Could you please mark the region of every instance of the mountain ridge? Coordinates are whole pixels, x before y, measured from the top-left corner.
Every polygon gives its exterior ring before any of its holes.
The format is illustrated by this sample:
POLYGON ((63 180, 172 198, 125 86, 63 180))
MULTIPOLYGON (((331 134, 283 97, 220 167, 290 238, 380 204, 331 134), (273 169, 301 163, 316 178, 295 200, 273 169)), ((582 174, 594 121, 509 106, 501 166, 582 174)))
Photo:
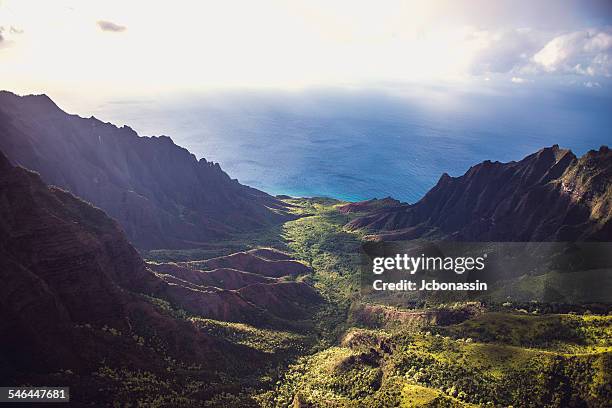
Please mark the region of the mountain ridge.
POLYGON ((227 347, 223 342, 197 332, 186 323, 164 316, 137 293, 151 291, 161 283, 147 268, 138 254, 125 238, 116 223, 102 212, 63 190, 45 185, 37 174, 20 167, 13 167, 0 151, 0 254, 0 268, 3 281, 0 299, 1 324, 3 333, 0 377, 13 380, 18 374, 44 372, 65 367, 88 369, 99 363, 96 359, 101 357, 125 359, 125 364, 146 367, 147 356, 128 345, 113 354, 102 345, 104 341, 83 331, 79 326, 112 327, 122 332, 152 330, 165 341, 169 352, 175 355, 190 351, 194 359, 218 364, 222 359, 215 355, 215 349, 227 347), (133 355, 128 356, 124 348, 131 349, 133 355), (94 347, 100 354, 88 349, 94 347))
POLYGON ((141 249, 176 248, 187 248, 237 232, 250 231, 291 219, 285 203, 263 192, 241 184, 226 174, 217 163, 199 159, 186 149, 177 145, 167 136, 142 137, 128 126, 118 127, 92 117, 84 118, 64 112, 47 95, 19 96, 7 91, 0 91, 0 146, 11 162, 39 172, 45 182, 64 188, 99 207, 118 220, 132 242, 141 249))
POLYGON ((271 358, 253 348, 238 344, 200 329, 188 316, 268 327, 292 327, 297 320, 309 318, 322 299, 314 288, 302 281, 291 281, 283 278, 312 272, 310 268, 273 249, 261 249, 250 251, 237 258, 232 256, 216 258, 216 262, 223 262, 232 269, 205 271, 186 265, 145 263, 116 222, 101 210, 62 189, 44 184, 38 173, 11 164, 0 150, 0 275, 3 283, 0 289, 0 330, 4 334, 0 340, 0 378, 7 383, 27 383, 40 374, 47 382, 49 373, 70 369, 80 376, 66 380, 79 382, 79 399, 84 398, 82 378, 94 381, 89 376, 104 364, 167 375, 167 357, 191 364, 203 364, 210 370, 248 370, 238 358, 248 359, 252 367, 260 367, 271 358))
MULTIPOLYGON (((423 238, 438 238, 467 241, 545 241, 612 240, 612 154, 607 146, 603 146, 597 151, 591 150, 578 159, 570 150, 554 145, 527 156, 522 160, 505 163, 486 161, 473 166, 461 176, 453 177, 443 173, 437 184, 415 204, 393 202, 383 203, 370 210, 366 207, 365 213, 348 223, 348 229, 364 229, 370 231, 373 239, 392 240, 423 238)), ((344 206, 340 209, 345 212, 354 212, 364 205, 357 203, 344 206)))

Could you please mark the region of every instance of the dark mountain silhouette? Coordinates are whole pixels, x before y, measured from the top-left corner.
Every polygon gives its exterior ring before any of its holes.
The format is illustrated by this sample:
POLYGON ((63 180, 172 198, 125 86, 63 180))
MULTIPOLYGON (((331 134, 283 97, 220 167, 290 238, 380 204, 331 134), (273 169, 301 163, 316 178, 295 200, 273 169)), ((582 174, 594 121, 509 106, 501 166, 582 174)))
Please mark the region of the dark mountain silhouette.
POLYGON ((20 96, 0 90, 0 146, 11 162, 39 172, 46 183, 61 187, 101 208, 120 223, 132 243, 142 249, 195 247, 202 242, 224 236, 230 233, 251 230, 287 220, 286 204, 274 197, 233 180, 215 163, 199 160, 187 150, 178 146, 168 137, 141 137, 126 125, 120 128, 92 117, 85 118, 65 113, 46 95, 20 96))
POLYGON ((517 162, 505 163, 486 161, 470 168, 463 176, 453 178, 444 173, 437 184, 419 201, 412 205, 389 201, 376 203, 350 204, 341 208, 346 212, 364 211, 364 215, 352 220, 347 227, 354 229, 366 229, 372 232, 375 239, 394 240, 421 238, 438 238, 467 241, 612 241, 612 152, 605 146, 597 151, 592 150, 578 159, 571 151, 562 149, 555 145, 532 154, 517 162))
POLYGON ((153 358, 140 348, 125 343, 113 351, 101 336, 79 326, 88 324, 91 328, 112 327, 124 333, 156 332, 174 356, 188 354, 195 359, 215 365, 221 358, 218 351, 229 346, 218 340, 201 334, 185 321, 174 319, 162 313, 136 293, 147 293, 163 288, 163 282, 147 269, 139 255, 124 237, 116 223, 99 210, 60 189, 47 187, 36 174, 19 167, 11 166, 5 156, 0 153, 0 269, 2 280, 0 291, 0 330, 3 334, 0 340, 1 378, 17 378, 20 372, 30 374, 63 368, 91 370, 104 358, 143 368, 154 369, 159 359, 153 358))
MULTIPOLYGON (((235 365, 247 367, 236 359, 245 359, 256 365, 265 360, 258 351, 233 344, 200 331, 189 321, 175 316, 159 306, 158 302, 168 302, 172 308, 203 317, 255 324, 283 324, 281 319, 306 317, 309 308, 321 300, 316 291, 306 283, 283 281, 282 276, 311 272, 305 266, 286 258, 286 254, 267 249, 248 252, 247 256, 256 258, 239 270, 240 265, 225 261, 233 269, 204 271, 174 264, 148 266, 128 241, 116 222, 99 209, 58 188, 45 185, 38 174, 11 164, 0 151, 0 317, 0 377, 5 385, 28 381, 37 375, 68 369, 87 375, 98 368, 102 361, 112 366, 166 373, 166 356, 193 364, 204 364, 212 371, 235 365), (266 262, 273 264, 267 274, 266 262), (145 346, 136 342, 141 337, 145 346)), ((93 399, 105 400, 102 395, 93 399)))

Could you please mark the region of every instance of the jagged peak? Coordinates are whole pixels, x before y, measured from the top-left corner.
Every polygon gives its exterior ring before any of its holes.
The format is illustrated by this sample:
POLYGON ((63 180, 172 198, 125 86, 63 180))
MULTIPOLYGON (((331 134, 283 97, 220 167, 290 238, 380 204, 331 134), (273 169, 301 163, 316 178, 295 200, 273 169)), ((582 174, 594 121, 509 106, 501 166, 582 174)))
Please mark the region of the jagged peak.
POLYGON ((3 98, 21 99, 29 103, 38 107, 50 109, 62 112, 64 111, 47 95, 43 93, 41 94, 35 94, 19 95, 10 91, 6 90, 0 90, 0 98, 5 97, 3 98))
POLYGON ((440 178, 436 186, 427 192, 423 198, 411 206, 404 206, 401 213, 391 208, 373 210, 365 207, 366 215, 353 219, 350 225, 388 234, 389 239, 409 239, 426 236, 435 230, 448 239, 478 240, 485 236, 490 240, 600 240, 609 241, 609 226, 603 225, 611 220, 610 203, 610 179, 612 175, 612 156, 609 148, 605 146, 587 153, 578 162, 571 150, 555 145, 538 150, 521 160, 504 163, 485 161, 471 167, 464 175, 454 178, 445 173, 440 178))
POLYGON ((447 172, 443 172, 438 182, 438 183, 444 181, 452 180, 453 179, 447 172))
MULTIPOLYGON (((432 194, 437 191, 445 189, 451 183, 456 179, 448 174, 446 171, 440 177, 435 185, 428 191, 426 193, 419 201, 424 199, 432 194)), ((468 176, 467 177, 477 171, 477 166, 472 166, 464 175, 459 178, 468 176)))
POLYGON ((10 91, 6 90, 0 90, 0 97, 20 97, 20 96, 10 91))
POLYGON ((584 155, 580 159, 587 158, 594 158, 600 156, 605 156, 609 154, 610 154, 610 150, 608 146, 604 145, 602 145, 598 150, 594 150, 594 149, 590 150, 584 155))
MULTIPOLYGON (((134 129, 127 125, 124 125, 119 128, 127 134, 129 134, 136 137, 141 137, 134 129)), ((115 125, 109 122, 107 122, 108 125, 115 126, 115 125)))
POLYGON ((166 142, 171 144, 175 144, 171 137, 165 135, 161 135, 156 137, 161 141, 166 142))
POLYGON ((571 156, 575 157, 574 153, 569 149, 565 149, 561 148, 557 143, 549 147, 545 147, 536 152, 536 157, 541 157, 547 154, 552 154, 555 160, 555 163, 557 163, 561 160, 567 155, 571 155, 571 156))
MULTIPOLYGON (((108 126, 123 131, 127 134, 140 138, 157 140, 164 144, 172 145, 188 153, 196 161, 214 168, 218 168, 222 170, 219 164, 210 162, 203 158, 198 160, 196 156, 183 147, 176 144, 172 138, 166 135, 152 136, 147 136, 139 135, 134 129, 127 125, 118 126, 110 122, 106 122, 92 115, 88 117, 81 116, 77 114, 69 114, 70 116, 92 122, 92 126, 108 126)), ((37 108, 48 110, 50 109, 67 114, 46 94, 36 94, 20 95, 7 90, 0 90, 0 99, 5 98, 12 100, 16 102, 26 103, 37 108)))
POLYGON ((284 212, 285 204, 264 193, 231 180, 218 164, 200 160, 185 148, 178 145, 168 136, 140 136, 129 127, 116 125, 93 118, 71 115, 40 105, 51 103, 48 96, 21 97, 5 91, 0 96, 0 105, 3 117, 17 118, 0 138, 3 149, 15 163, 41 172, 42 176, 51 183, 78 193, 87 200, 100 206, 124 226, 134 243, 143 248, 193 247, 237 231, 248 231, 282 222, 293 217, 284 212), (22 151, 16 152, 17 141, 24 137, 28 139, 22 151), (112 188, 101 187, 99 174, 112 188), (105 145, 104 149, 92 149, 91 146, 105 145), (141 213, 142 217, 133 217, 134 213, 141 213), (46 126, 51 120, 55 126, 46 126), (56 145, 61 148, 47 148, 56 145))

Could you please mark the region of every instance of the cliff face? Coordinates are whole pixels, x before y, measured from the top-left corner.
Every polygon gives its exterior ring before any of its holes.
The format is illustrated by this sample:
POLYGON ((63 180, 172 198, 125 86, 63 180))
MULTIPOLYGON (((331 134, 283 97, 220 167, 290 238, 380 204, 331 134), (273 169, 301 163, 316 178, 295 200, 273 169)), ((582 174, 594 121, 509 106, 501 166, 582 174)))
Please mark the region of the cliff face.
MULTIPOLYGON (((503 163, 486 161, 470 168, 463 176, 454 178, 444 174, 436 185, 415 205, 392 203, 367 212, 350 223, 349 228, 364 228, 373 232, 377 238, 385 240, 411 239, 425 237, 470 241, 574 241, 589 240, 612 241, 612 153, 606 146, 597 151, 590 151, 579 159, 570 151, 555 146, 541 150, 517 162, 503 163)), ((351 211, 352 207, 344 210, 351 211)))
POLYGON ((11 162, 39 172, 46 183, 61 187, 101 208, 120 223, 131 242, 142 249, 192 247, 201 242, 217 238, 232 232, 251 230, 286 220, 285 205, 280 201, 260 191, 240 184, 222 171, 218 164, 197 159, 185 149, 175 145, 169 137, 140 137, 129 127, 117 127, 91 117, 87 119, 65 113, 45 95, 21 97, 2 90, 0 94, 0 146, 11 162))
POLYGON ((33 376, 68 369, 88 375, 99 367, 101 360, 112 365, 165 373, 167 356, 194 364, 204 364, 212 371, 238 365, 237 359, 246 359, 254 364, 260 364, 264 358, 258 351, 227 342, 224 338, 214 337, 201 331, 190 322, 175 316, 159 306, 158 302, 170 302, 171 307, 202 317, 239 322, 284 324, 281 320, 307 316, 310 307, 320 301, 317 292, 305 283, 284 281, 278 277, 311 272, 305 266, 289 259, 263 259, 285 254, 266 250, 215 260, 231 268, 202 271, 192 267, 173 264, 157 265, 158 271, 154 273, 127 240, 116 222, 103 212, 63 190, 45 185, 38 174, 11 164, 0 151, 0 333, 0 378, 5 384, 31 380, 33 376), (104 326, 114 331, 103 331, 104 326), (138 344, 134 339, 143 338, 138 344))
POLYGON ((134 343, 110 345, 105 337, 92 331, 108 326, 130 335, 152 330, 165 344, 172 355, 192 354, 194 359, 215 365, 219 362, 218 351, 224 349, 223 342, 201 334, 185 321, 179 321, 161 313, 138 294, 163 289, 164 283, 149 270, 116 224, 100 210, 59 189, 47 187, 36 174, 10 164, 0 151, 0 276, 2 280, 0 287, 0 330, 3 334, 0 340, 0 378, 12 381, 22 373, 32 374, 63 368, 91 370, 103 359, 150 369, 160 362, 134 343))

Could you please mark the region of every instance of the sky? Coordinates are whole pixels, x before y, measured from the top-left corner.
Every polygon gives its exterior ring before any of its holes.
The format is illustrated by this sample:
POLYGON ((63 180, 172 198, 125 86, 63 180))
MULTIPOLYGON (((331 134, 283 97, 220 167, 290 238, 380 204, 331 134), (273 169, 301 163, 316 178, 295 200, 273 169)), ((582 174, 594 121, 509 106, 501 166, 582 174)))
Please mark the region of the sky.
POLYGON ((124 97, 179 92, 206 92, 228 89, 302 89, 310 87, 395 87, 412 84, 427 84, 473 90, 547 87, 595 93, 609 92, 612 73, 612 2, 588 0, 554 0, 390 1, 279 0, 159 1, 0 0, 0 88, 22 93, 45 93, 59 95, 76 92, 102 98, 117 94, 124 97))

